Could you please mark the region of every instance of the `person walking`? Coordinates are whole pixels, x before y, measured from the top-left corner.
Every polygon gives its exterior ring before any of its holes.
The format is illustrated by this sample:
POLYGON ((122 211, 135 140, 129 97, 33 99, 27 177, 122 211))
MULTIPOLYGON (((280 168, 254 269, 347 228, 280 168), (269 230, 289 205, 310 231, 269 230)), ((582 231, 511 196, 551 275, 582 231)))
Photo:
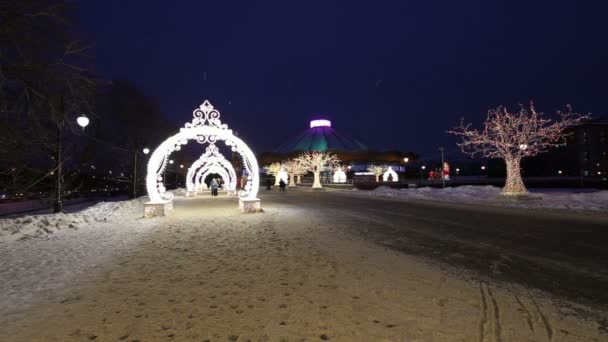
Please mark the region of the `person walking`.
POLYGON ((271 190, 272 183, 270 178, 266 178, 266 186, 267 190, 271 190))
POLYGON ((282 178, 279 183, 280 189, 281 193, 282 192, 286 191, 286 184, 284 180, 282 178))
POLYGON ((214 178, 213 178, 210 185, 211 189, 211 195, 213 196, 217 196, 218 194, 218 189, 219 185, 218 181, 214 178))

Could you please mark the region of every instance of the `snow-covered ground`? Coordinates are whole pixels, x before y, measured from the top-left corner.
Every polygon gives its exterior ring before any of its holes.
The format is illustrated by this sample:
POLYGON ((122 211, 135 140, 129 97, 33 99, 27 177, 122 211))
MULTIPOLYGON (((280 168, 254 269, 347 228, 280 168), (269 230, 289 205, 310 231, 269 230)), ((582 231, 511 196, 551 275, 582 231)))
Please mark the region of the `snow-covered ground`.
POLYGON ((469 186, 449 187, 444 189, 427 187, 412 189, 395 189, 385 186, 381 186, 373 190, 352 190, 347 193, 361 196, 386 197, 404 199, 416 199, 457 203, 480 203, 500 206, 534 208, 568 209, 577 210, 608 211, 608 191, 581 189, 530 189, 530 195, 522 197, 504 196, 500 195, 501 188, 493 186, 469 186))
MULTIPOLYGON (((317 341, 600 341, 606 339, 597 322, 583 319, 576 313, 590 309, 571 304, 563 306, 542 293, 515 286, 467 278, 418 258, 391 251, 349 233, 349 226, 357 223, 347 218, 337 220, 331 211, 303 208, 287 204, 278 196, 273 200, 263 197, 265 213, 245 214, 238 211, 234 197, 204 198, 197 207, 195 199, 163 218, 142 219, 142 200, 99 204, 80 213, 30 217, 23 236, 38 238, 4 239, 0 246, 0 341, 317 341), (52 227, 53 234, 46 233, 45 228, 52 227)), ((17 221, 0 221, 5 232, 17 221)), ((298 196, 292 192, 285 196, 298 196)))

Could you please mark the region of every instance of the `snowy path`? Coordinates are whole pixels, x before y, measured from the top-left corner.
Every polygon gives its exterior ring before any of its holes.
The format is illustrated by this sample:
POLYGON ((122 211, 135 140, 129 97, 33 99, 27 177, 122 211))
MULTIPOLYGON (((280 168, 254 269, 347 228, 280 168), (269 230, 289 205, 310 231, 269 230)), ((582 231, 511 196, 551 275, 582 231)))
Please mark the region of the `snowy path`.
POLYGON ((451 270, 384 248, 348 232, 348 226, 355 221, 334 216, 335 211, 307 206, 303 210, 298 204, 299 194, 291 192, 282 197, 275 193, 262 198, 266 212, 259 214, 239 214, 233 201, 205 199, 201 202, 184 201, 170 217, 148 220, 137 219, 142 210, 136 206, 106 222, 95 221, 76 230, 61 230, 45 238, 13 241, 0 245, 0 278, 1 282, 0 341, 351 341, 601 341, 608 337, 598 329, 598 323, 579 318, 575 311, 576 305, 560 306, 543 294, 523 288, 458 276, 451 270))

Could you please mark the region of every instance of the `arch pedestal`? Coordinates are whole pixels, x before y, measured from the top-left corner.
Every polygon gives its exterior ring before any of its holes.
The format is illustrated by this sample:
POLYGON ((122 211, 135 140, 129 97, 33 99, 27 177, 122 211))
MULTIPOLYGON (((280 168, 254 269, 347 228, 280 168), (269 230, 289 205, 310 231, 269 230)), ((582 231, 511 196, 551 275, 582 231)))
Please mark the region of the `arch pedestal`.
POLYGON ((167 192, 163 182, 163 176, 172 152, 180 150, 182 145, 187 144, 191 140, 195 140, 199 143, 215 147, 216 141, 222 141, 235 152, 239 153, 242 157, 244 169, 248 175, 247 182, 242 189, 238 192, 239 206, 243 211, 261 211, 260 201, 257 197, 260 179, 258 162, 250 148, 238 137, 233 134, 226 124, 222 124, 220 120, 220 113, 206 100, 202 105, 193 112, 193 120, 185 125, 179 132, 166 140, 152 153, 148 164, 146 185, 150 201, 144 205, 144 217, 163 216, 166 210, 172 209, 173 193, 167 192))

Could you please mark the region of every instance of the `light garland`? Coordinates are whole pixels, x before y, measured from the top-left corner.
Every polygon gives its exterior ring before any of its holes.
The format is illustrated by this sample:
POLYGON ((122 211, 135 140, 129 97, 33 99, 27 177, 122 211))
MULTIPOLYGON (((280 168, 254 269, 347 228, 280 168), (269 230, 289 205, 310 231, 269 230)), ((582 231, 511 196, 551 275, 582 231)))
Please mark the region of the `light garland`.
POLYGON ((499 158, 504 160, 507 168, 507 177, 502 193, 506 195, 514 195, 525 194, 527 191, 521 176, 521 158, 532 156, 545 152, 551 148, 559 145, 562 140, 566 135, 564 130, 589 118, 589 115, 581 115, 573 112, 569 105, 567 112, 558 112, 559 120, 553 120, 543 117, 543 113, 536 111, 533 102, 528 108, 521 106, 519 112, 511 113, 503 106, 490 110, 484 123, 484 129, 481 131, 471 128, 471 124, 465 124, 463 119, 458 127, 448 133, 454 134, 462 138, 462 142, 458 144, 462 151, 471 156, 479 155, 488 158, 499 158))
POLYGON ((224 141, 226 145, 231 147, 232 151, 237 152, 242 156, 244 168, 249 176, 244 189, 240 190, 238 195, 241 200, 258 201, 257 196, 259 189, 259 169, 257 160, 254 154, 244 141, 233 134, 226 124, 221 124, 220 113, 206 100, 200 107, 193 111, 193 121, 185 124, 178 133, 170 137, 158 146, 151 155, 148 163, 146 183, 150 204, 159 204, 168 203, 173 200, 173 194, 166 191, 163 182, 163 175, 172 152, 180 150, 182 145, 186 145, 189 140, 195 140, 201 144, 214 144, 218 140, 224 141))

